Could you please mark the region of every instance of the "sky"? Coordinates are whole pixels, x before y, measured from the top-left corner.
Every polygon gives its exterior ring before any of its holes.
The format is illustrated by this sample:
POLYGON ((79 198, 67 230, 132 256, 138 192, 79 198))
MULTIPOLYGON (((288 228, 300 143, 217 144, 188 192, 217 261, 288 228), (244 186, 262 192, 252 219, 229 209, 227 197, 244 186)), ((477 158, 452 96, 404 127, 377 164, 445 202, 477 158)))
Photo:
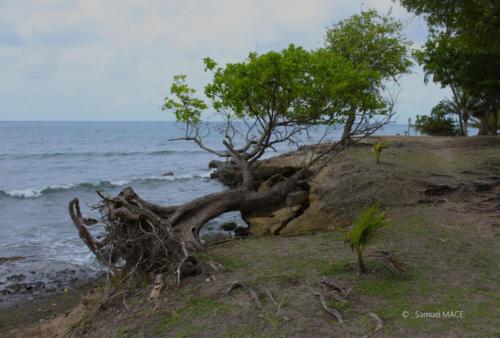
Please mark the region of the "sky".
MULTIPOLYGON (((309 49, 321 47, 327 26, 361 11, 373 8, 385 14, 392 8, 392 15, 403 22, 406 36, 418 47, 425 41, 427 34, 424 20, 408 13, 396 2, 383 0, 152 0, 0 0, 0 121, 152 121, 173 120, 172 114, 161 111, 163 99, 168 93, 173 74, 187 74, 191 85, 201 90, 209 79, 203 68, 202 59, 208 55, 220 64, 242 61, 251 50, 260 53, 286 48, 291 42, 309 49)), ((404 122, 418 114, 428 114, 434 105, 450 93, 436 84, 424 85, 422 68, 415 66, 412 73, 399 79, 401 88, 396 107, 398 122, 404 122)))

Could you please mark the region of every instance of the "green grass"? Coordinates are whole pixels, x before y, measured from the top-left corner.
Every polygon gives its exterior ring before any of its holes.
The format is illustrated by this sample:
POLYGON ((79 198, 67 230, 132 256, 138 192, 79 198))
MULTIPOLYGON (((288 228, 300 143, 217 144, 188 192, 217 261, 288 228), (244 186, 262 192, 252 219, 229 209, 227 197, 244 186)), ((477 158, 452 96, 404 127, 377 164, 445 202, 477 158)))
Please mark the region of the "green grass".
POLYGON ((341 259, 337 261, 336 261, 332 264, 326 264, 322 266, 319 270, 319 273, 324 276, 337 276, 347 274, 351 274, 355 273, 354 266, 354 261, 352 258, 351 260, 347 259, 341 259))
POLYGON ((125 326, 120 326, 117 331, 116 336, 118 338, 123 338, 127 337, 128 330, 129 332, 128 326, 124 325, 125 326))
POLYGON ((227 255, 218 254, 208 255, 202 252, 200 252, 195 255, 202 262, 209 262, 214 261, 222 265, 225 271, 234 271, 245 268, 246 264, 243 260, 227 255))
POLYGON ((203 318, 212 318, 223 315, 231 310, 233 306, 228 304, 223 303, 210 298, 199 298, 195 299, 189 300, 187 305, 180 309, 164 315, 160 324, 155 327, 155 334, 160 335, 164 335, 174 333, 176 337, 187 337, 203 331, 210 328, 210 321, 203 323, 203 318))

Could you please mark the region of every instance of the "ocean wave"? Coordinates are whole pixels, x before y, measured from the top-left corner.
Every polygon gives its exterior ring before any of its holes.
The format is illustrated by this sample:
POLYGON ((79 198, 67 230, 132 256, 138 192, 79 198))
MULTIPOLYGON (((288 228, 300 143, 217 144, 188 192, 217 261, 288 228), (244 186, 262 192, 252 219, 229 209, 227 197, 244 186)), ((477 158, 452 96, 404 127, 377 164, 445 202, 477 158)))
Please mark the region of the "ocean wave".
POLYGON ((28 159, 32 158, 39 159, 44 159, 62 157, 114 157, 135 156, 140 155, 153 156, 157 156, 173 154, 180 154, 184 153, 195 154, 207 153, 202 150, 195 150, 191 151, 185 150, 159 150, 157 151, 150 151, 124 152, 117 151, 103 152, 64 152, 42 153, 29 153, 25 154, 5 153, 0 153, 0 158, 23 159, 28 159))
POLYGON ((31 188, 15 190, 0 190, 0 196, 4 196, 23 199, 36 198, 49 194, 71 190, 84 189, 106 189, 134 184, 145 184, 166 181, 173 181, 197 179, 205 179, 210 177, 211 171, 210 171, 201 175, 184 175, 162 176, 139 177, 130 179, 118 180, 108 180, 96 182, 87 182, 74 184, 52 185, 41 188, 31 188))

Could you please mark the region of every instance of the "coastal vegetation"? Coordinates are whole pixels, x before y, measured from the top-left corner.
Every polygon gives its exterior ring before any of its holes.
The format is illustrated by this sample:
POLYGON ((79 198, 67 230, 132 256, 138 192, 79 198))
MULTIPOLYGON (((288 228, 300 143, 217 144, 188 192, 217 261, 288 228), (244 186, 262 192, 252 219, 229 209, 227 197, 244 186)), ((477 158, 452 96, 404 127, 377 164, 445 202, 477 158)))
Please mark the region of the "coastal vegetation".
POLYGON ((388 226, 390 222, 386 217, 386 210, 381 210, 378 204, 363 208, 359 211, 354 220, 352 229, 346 233, 346 242, 356 254, 357 262, 358 275, 364 274, 366 271, 364 260, 364 254, 366 247, 370 245, 375 238, 379 235, 381 228, 388 226))
MULTIPOLYGON (((167 282, 158 300, 147 298, 152 286, 149 279, 125 296, 119 296, 99 308, 107 287, 105 278, 90 292, 73 290, 42 302, 33 302, 2 313, 0 325, 7 336, 19 337, 36 336, 158 336, 245 337, 306 336, 361 337, 374 331, 378 323, 369 313, 377 314, 384 324, 376 337, 451 336, 495 336, 498 332, 497 319, 499 315, 498 281, 500 277, 498 235, 498 202, 500 170, 499 138, 391 137, 376 137, 377 141, 392 144, 384 152, 384 161, 375 166, 371 147, 374 139, 367 138, 342 152, 310 181, 309 206, 295 222, 286 226, 282 236, 251 237, 231 240, 205 247, 205 252, 197 254, 203 261, 219 267, 218 271, 206 269, 202 274, 183 279, 179 288, 175 281, 167 282), (355 259, 351 249, 343 243, 346 234, 332 229, 332 225, 348 229, 362 206, 370 205, 376 198, 392 222, 366 251, 367 256, 377 251, 394 252, 405 265, 407 274, 389 272, 379 259, 366 262, 367 273, 357 278, 355 259), (417 317, 417 313, 438 313, 442 311, 463 311, 463 319, 427 319, 417 317), (237 280, 257 291, 261 308, 246 288, 235 289, 223 297, 223 292, 237 280), (318 298, 312 292, 321 293, 328 308, 337 310, 342 316, 343 324, 326 312, 318 298), (343 292, 332 289, 332 283, 341 288, 343 292), (269 298, 267 290, 271 293, 275 303, 269 298), (81 296, 84 302, 77 306, 81 296)), ((296 162, 295 152, 270 159, 266 165, 281 166, 296 162)), ((121 278, 117 275, 111 279, 118 283, 121 278)))
POLYGON ((246 60, 221 66, 208 57, 204 59, 205 71, 212 73, 212 81, 205 86, 205 100, 196 96, 196 90, 188 86, 186 75, 175 75, 169 96, 165 99, 164 110, 174 113, 178 122, 183 126, 185 136, 171 141, 192 141, 202 149, 220 158, 240 175, 241 179, 233 189, 200 197, 183 205, 173 206, 162 206, 143 201, 131 188, 127 188, 114 198, 99 192, 102 201, 97 207, 103 216, 102 220, 89 220, 81 215, 78 198, 70 202, 70 213, 82 239, 98 258, 110 268, 122 271, 125 284, 147 273, 175 275, 178 284, 183 277, 201 273, 203 265, 195 253, 204 249, 199 237, 200 228, 208 221, 230 211, 239 211, 250 226, 250 232, 258 227, 251 224, 263 219, 272 225, 271 233, 277 233, 307 207, 308 182, 320 168, 326 165, 348 146, 372 134, 389 121, 394 113, 395 98, 387 88, 387 82, 408 71, 411 65, 408 42, 401 37, 401 24, 390 18, 369 10, 341 22, 327 32, 327 48, 309 50, 292 45, 281 51, 272 51, 264 54, 250 53, 246 60), (255 176, 263 155, 284 142, 298 149, 312 133, 316 134, 316 144, 304 149, 300 162, 292 171, 275 173, 260 181, 255 176), (218 130, 211 130, 203 121, 209 117, 208 108, 225 121, 218 130), (97 222, 104 225, 105 237, 97 241, 84 225, 97 222), (214 131, 220 136, 222 149, 210 147, 204 142, 204 135, 214 131), (329 143, 329 134, 340 125, 346 125, 340 142, 329 143))
MULTIPOLYGON (((427 21, 430 33, 423 49, 416 51, 416 58, 433 81, 451 89, 454 99, 458 102, 462 92, 484 102, 481 108, 475 115, 481 120, 479 131, 479 135, 497 135, 500 85, 500 41, 498 37, 500 33, 498 22, 500 15, 500 5, 498 1, 480 0, 439 1, 429 0, 401 0, 402 5, 412 12, 423 16, 427 21)), ((462 110, 458 111, 462 135, 466 136, 465 130, 467 117, 462 110)))
MULTIPOLYGON (((292 336, 405 336, 424 335, 455 336, 483 333, 488 337, 499 333, 496 323, 499 313, 498 284, 499 275, 498 212, 500 197, 500 142, 498 137, 372 137, 394 118, 398 78, 412 69, 411 44, 403 35, 401 22, 369 9, 327 28, 323 47, 311 50, 292 44, 281 50, 262 53, 252 52, 243 60, 222 64, 208 57, 202 60, 210 79, 201 92, 190 85, 186 74, 175 75, 162 109, 174 115, 183 135, 170 142, 190 142, 218 159, 209 163, 214 170, 211 177, 225 183, 226 189, 177 205, 162 205, 144 200, 131 186, 112 196, 97 190, 100 202, 92 207, 102 216, 98 219, 84 217, 78 197, 69 202, 69 214, 83 242, 106 269, 105 277, 85 296, 82 304, 48 322, 13 333, 19 336, 210 336, 233 337, 292 336), (204 242, 199 232, 207 223, 229 212, 238 212, 249 228, 239 236, 204 242), (441 313, 466 313, 459 321, 430 321, 441 313), (286 144, 290 152, 268 159, 267 154, 286 144), (215 146, 206 140, 215 134, 220 142, 215 146), (339 139, 330 137, 339 129, 339 139), (215 118, 223 122, 207 123, 215 118)), ((431 31, 424 48, 413 54, 431 79, 451 89, 453 97, 436 105, 429 116, 417 116, 416 127, 422 134, 433 136, 468 136, 470 123, 478 123, 480 135, 497 135, 500 77, 497 15, 500 7, 493 1, 479 0, 449 2, 401 0, 406 9, 425 16, 431 31)), ((6 316, 31 316, 21 311, 6 316)))
POLYGON ((430 116, 424 115, 417 115, 415 125, 416 130, 425 135, 436 136, 455 136, 460 135, 461 130, 457 127, 453 117, 449 116, 450 112, 445 102, 441 102, 433 108, 430 116))

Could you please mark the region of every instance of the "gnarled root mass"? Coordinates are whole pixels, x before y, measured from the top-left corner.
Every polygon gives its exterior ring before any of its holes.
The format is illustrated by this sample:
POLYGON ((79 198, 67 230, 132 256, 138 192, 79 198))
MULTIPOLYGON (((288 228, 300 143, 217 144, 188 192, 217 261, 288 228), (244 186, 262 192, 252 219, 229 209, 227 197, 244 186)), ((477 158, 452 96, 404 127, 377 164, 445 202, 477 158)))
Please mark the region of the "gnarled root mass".
POLYGON ((157 206, 144 201, 130 188, 126 188, 117 197, 109 197, 98 192, 102 199, 100 203, 94 207, 100 211, 102 217, 100 221, 84 218, 81 213, 78 199, 73 199, 69 205, 69 213, 79 233, 80 237, 101 262, 112 269, 119 269, 130 275, 172 273, 176 274, 179 281, 181 277, 201 272, 201 265, 197 258, 190 253, 190 248, 175 231, 168 220, 168 216, 175 211, 175 208, 157 206), (104 227, 105 236, 98 241, 88 230, 87 225, 99 223, 104 227))
POLYGON ((137 275, 142 276, 150 274, 175 274, 178 284, 182 277, 201 273, 201 264, 194 252, 204 250, 198 235, 200 228, 208 221, 226 212, 237 211, 247 214, 264 209, 269 206, 283 204, 290 192, 297 188, 301 181, 309 172, 299 169, 297 173, 286 179, 277 183, 265 191, 255 191, 245 186, 231 190, 206 195, 180 206, 162 206, 144 201, 129 187, 124 189, 116 197, 109 197, 98 191, 101 200, 95 207, 101 214, 101 221, 85 218, 81 214, 78 199, 73 199, 69 205, 69 212, 82 240, 101 262, 112 269, 118 269, 131 276, 137 275), (98 241, 86 227, 95 224, 104 226, 104 237, 98 241))

